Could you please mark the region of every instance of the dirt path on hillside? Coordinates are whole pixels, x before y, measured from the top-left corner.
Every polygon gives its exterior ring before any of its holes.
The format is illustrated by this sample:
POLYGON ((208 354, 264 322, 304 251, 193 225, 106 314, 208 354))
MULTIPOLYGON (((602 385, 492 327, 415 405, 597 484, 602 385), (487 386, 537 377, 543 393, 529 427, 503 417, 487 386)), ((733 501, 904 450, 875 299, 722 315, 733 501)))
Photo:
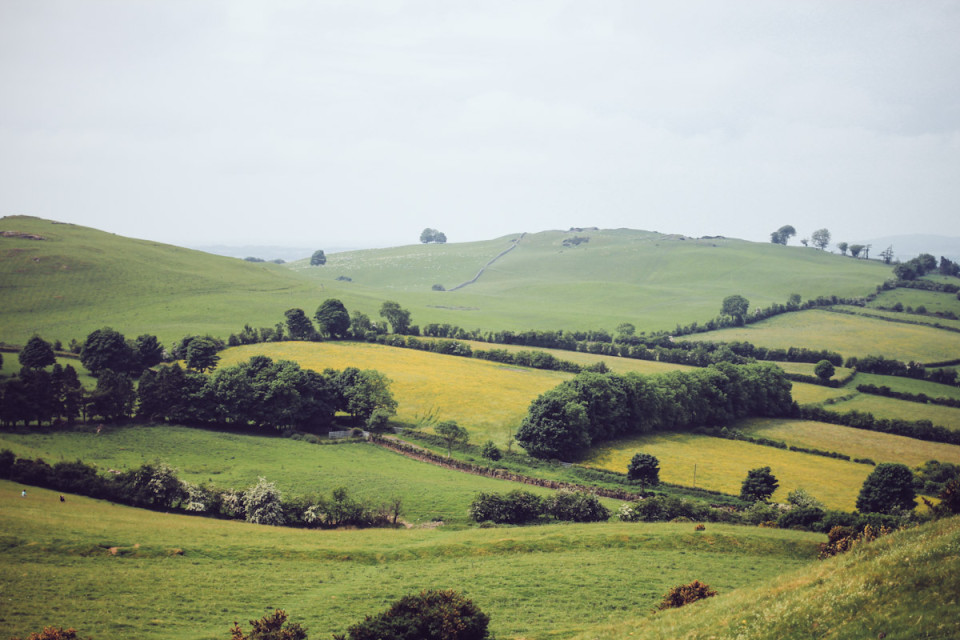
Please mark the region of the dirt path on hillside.
POLYGON ((481 277, 486 270, 488 268, 500 259, 513 250, 518 246, 520 241, 525 237, 526 233, 525 231, 515 240, 511 246, 499 254, 482 267, 478 273, 472 279, 447 290, 449 292, 455 291, 474 283, 481 277))

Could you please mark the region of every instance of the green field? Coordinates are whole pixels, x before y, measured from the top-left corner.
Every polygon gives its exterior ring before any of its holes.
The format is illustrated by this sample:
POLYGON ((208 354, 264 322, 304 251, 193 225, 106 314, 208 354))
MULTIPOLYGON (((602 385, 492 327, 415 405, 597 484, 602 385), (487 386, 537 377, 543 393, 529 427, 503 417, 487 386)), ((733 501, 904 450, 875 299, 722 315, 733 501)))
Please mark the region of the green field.
POLYGON ((955 408, 930 404, 924 404, 867 394, 859 394, 852 398, 835 403, 827 408, 842 413, 846 413, 854 410, 873 414, 877 417, 914 421, 919 420, 929 420, 934 424, 954 430, 960 429, 960 408, 955 408))
POLYGON ((960 464, 960 446, 916 440, 907 437, 811 421, 754 418, 739 422, 735 427, 748 435, 767 438, 800 447, 843 453, 855 458, 869 458, 877 462, 900 462, 913 467, 918 466, 929 460, 960 464))
MULTIPOLYGON (((889 309, 899 302, 904 308, 911 307, 915 310, 921 306, 925 307, 927 313, 950 312, 960 315, 960 301, 955 294, 904 288, 899 288, 888 291, 884 291, 875 299, 867 304, 868 309, 877 309, 883 307, 889 309)), ((914 319, 915 315, 907 314, 901 314, 901 318, 914 319)), ((932 321, 940 321, 940 319, 932 319, 932 321)), ((952 284, 958 284, 955 280, 952 284)))
POLYGON ((293 360, 305 368, 321 371, 327 368, 342 369, 349 367, 379 370, 392 380, 391 390, 399 403, 397 421, 412 426, 429 426, 439 420, 455 420, 469 431, 472 442, 483 442, 489 438, 502 445, 515 433, 532 400, 540 394, 572 376, 566 373, 538 370, 486 361, 366 343, 329 342, 325 343, 287 342, 252 345, 230 349, 222 353, 221 367, 248 360, 252 355, 263 354, 275 359, 293 360))
MULTIPOLYGON (((417 525, 437 519, 450 523, 468 523, 467 507, 479 491, 505 492, 519 487, 514 483, 474 476, 414 461, 371 444, 316 445, 284 438, 248 435, 174 426, 106 427, 99 436, 94 432, 56 432, 48 434, 0 433, 0 449, 8 448, 20 457, 41 458, 50 463, 80 459, 103 470, 112 469, 122 470, 160 461, 176 468, 181 479, 197 484, 204 483, 222 488, 245 489, 257 483, 258 476, 266 476, 284 495, 299 496, 328 493, 338 486, 347 487, 352 494, 379 504, 394 495, 402 496, 406 520, 417 525)), ((530 487, 534 491, 545 494, 547 490, 530 487)))
POLYGON ((882 637, 888 640, 950 639, 960 637, 960 619, 956 614, 956 594, 960 592, 960 574, 957 570, 957 550, 960 546, 960 518, 955 517, 887 536, 848 553, 789 573, 764 584, 717 596, 693 605, 642 617, 626 615, 617 623, 594 628, 575 640, 617 640, 630 637, 639 640, 719 640, 825 638, 833 640, 862 640, 882 637))
POLYGON ((703 322, 717 315, 725 295, 744 294, 755 307, 784 302, 792 292, 807 298, 822 295, 863 296, 889 277, 890 267, 871 261, 851 261, 819 251, 729 239, 695 239, 631 230, 584 231, 590 241, 570 250, 561 243, 572 234, 551 231, 526 235, 517 248, 495 263, 476 283, 457 291, 431 291, 435 283, 449 288, 468 279, 509 246, 517 235, 476 243, 433 244, 332 254, 324 267, 309 267, 305 261, 282 265, 251 263, 30 217, 12 216, 1 219, 2 230, 40 235, 47 240, 0 237, 0 278, 4 283, 4 342, 21 343, 37 332, 47 340, 81 338, 106 324, 129 336, 152 333, 168 344, 188 333, 209 333, 225 338, 245 325, 274 326, 289 307, 303 307, 310 315, 324 298, 340 298, 351 311, 362 311, 376 319, 383 300, 396 300, 412 312, 413 324, 450 323, 474 330, 605 329, 611 332, 625 320, 646 331, 669 329, 680 323, 703 322))
POLYGON ((931 398, 942 397, 960 399, 960 387, 896 376, 888 376, 859 373, 850 386, 871 384, 877 386, 886 386, 895 391, 913 394, 925 394, 931 398))
MULTIPOLYGON (((815 372, 816 364, 812 363, 792 362, 774 362, 787 373, 800 374, 810 376, 816 376, 815 372)), ((839 367, 835 367, 835 371, 833 376, 831 376, 831 380, 843 379, 855 371, 851 368, 839 367)))
POLYGON ((788 348, 793 345, 839 352, 844 358, 855 356, 879 355, 904 361, 937 362, 960 357, 960 333, 945 331, 926 326, 911 325, 818 310, 809 310, 801 312, 784 314, 751 325, 692 335, 685 338, 696 341, 748 341, 756 345, 771 348, 788 348))
POLYGON ((866 308, 843 305, 836 305, 836 309, 856 314, 861 316, 885 319, 896 322, 920 324, 950 328, 956 330, 960 330, 960 320, 954 320, 942 318, 936 316, 911 313, 888 311, 875 308, 866 308))
POLYGON ((810 565, 822 536, 810 533, 708 524, 706 532, 694 532, 692 524, 643 524, 559 525, 462 530, 432 529, 337 531, 296 530, 145 511, 72 496, 60 504, 56 493, 33 488, 26 499, 20 498, 20 486, 0 481, 4 562, 0 564, 0 635, 23 635, 49 624, 76 627, 83 637, 206 640, 226 638, 233 621, 257 618, 279 606, 310 630, 310 638, 323 638, 383 609, 400 596, 427 588, 456 588, 491 616, 491 628, 499 637, 562 638, 648 612, 671 586, 699 578, 725 593, 763 582, 783 572, 810 565))
POLYGON ((779 481, 779 487, 772 497, 772 501, 785 502, 788 492, 803 487, 832 509, 853 510, 859 490, 872 467, 861 464, 731 440, 692 434, 662 433, 612 441, 593 448, 583 465, 624 472, 635 452, 644 452, 654 456, 660 461, 660 479, 666 482, 691 486, 696 472, 695 486, 737 495, 749 469, 770 465, 773 474, 779 481))

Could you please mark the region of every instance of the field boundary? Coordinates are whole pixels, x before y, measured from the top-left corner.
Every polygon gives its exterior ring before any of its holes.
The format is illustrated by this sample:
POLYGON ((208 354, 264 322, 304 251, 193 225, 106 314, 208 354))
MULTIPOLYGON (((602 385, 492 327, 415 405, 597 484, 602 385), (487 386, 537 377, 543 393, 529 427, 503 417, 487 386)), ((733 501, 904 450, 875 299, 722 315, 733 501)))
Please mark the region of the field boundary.
POLYGON ((514 250, 518 246, 520 241, 526 236, 526 232, 523 232, 518 238, 514 240, 512 245, 485 264, 471 280, 464 282, 446 291, 450 292, 458 290, 476 282, 483 274, 487 269, 504 256, 514 250))

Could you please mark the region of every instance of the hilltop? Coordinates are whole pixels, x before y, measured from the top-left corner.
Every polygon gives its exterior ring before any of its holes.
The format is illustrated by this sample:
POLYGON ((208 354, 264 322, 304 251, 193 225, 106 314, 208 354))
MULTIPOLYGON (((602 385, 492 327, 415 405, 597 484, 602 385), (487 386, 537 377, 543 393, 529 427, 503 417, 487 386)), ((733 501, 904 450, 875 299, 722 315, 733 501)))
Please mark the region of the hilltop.
POLYGON ((322 299, 339 297, 348 308, 376 317, 383 300, 395 300, 411 311, 414 324, 445 323, 484 330, 569 329, 615 329, 621 322, 631 322, 640 330, 661 330, 717 316, 722 298, 735 292, 748 298, 754 307, 785 301, 792 292, 807 298, 823 295, 865 296, 890 276, 890 268, 876 261, 855 260, 815 250, 716 237, 699 239, 628 229, 555 231, 512 235, 482 242, 418 245, 330 254, 324 267, 311 267, 306 259, 287 264, 252 263, 159 243, 127 238, 89 228, 23 216, 0 219, 0 230, 14 234, 0 238, 0 270, 4 299, 4 341, 21 343, 36 331, 51 340, 79 338, 104 325, 116 326, 129 335, 152 333, 169 342, 187 331, 225 336, 245 325, 271 326, 282 320, 285 309, 299 306, 311 314, 322 299), (487 265, 475 283, 453 292, 449 290, 474 278, 487 265))

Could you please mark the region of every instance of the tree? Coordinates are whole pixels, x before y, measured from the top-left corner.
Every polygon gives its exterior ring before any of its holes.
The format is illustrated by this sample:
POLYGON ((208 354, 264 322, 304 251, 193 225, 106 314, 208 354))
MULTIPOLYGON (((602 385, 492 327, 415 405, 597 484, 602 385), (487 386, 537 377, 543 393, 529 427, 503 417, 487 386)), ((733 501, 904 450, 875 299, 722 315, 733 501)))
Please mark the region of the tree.
POLYGON ((434 242, 439 243, 445 243, 447 239, 444 233, 432 228, 425 228, 420 235, 420 243, 427 243, 434 242))
POLYGON ((320 266, 325 265, 326 261, 326 257, 323 250, 316 250, 312 255, 310 261, 310 266, 320 266))
POLYGON ((398 334, 406 334, 409 329, 410 319, 411 319, 410 312, 400 307, 398 303, 391 301, 385 301, 381 307, 379 315, 384 318, 390 323, 393 333, 398 334))
POLYGON ((310 340, 315 337, 316 331, 313 325, 302 309, 296 308, 292 308, 285 312, 287 328, 290 337, 295 340, 310 340))
POLYGON ((941 255, 938 270, 941 275, 960 277, 960 265, 941 255))
POLYGON ((891 264, 894 257, 894 252, 891 244, 883 251, 879 254, 883 260, 884 264, 891 264))
POLYGON ((502 453, 492 440, 488 440, 483 444, 481 451, 481 456, 492 461, 497 461, 501 459, 502 453))
POLYGON ((895 266, 893 270, 894 275, 900 280, 915 280, 918 275, 915 265, 911 262, 906 262, 895 266))
POLYGON ((826 228, 822 228, 815 231, 811 234, 811 238, 813 245, 821 250, 823 250, 829 245, 831 237, 830 233, 826 228))
POLYGON ((804 238, 800 239, 800 241, 803 246, 806 247, 809 245, 809 239, 807 238, 804 238))
POLYGON ((349 628, 347 635, 334 635, 334 640, 441 640, 485 640, 490 637, 488 631, 489 618, 471 601, 455 591, 428 590, 416 595, 404 596, 386 611, 375 616, 367 616, 365 620, 349 628))
POLYGON ((349 332, 355 339, 364 339, 368 331, 374 331, 374 325, 369 316, 359 311, 354 311, 351 317, 349 332))
POLYGON ((777 230, 771 233, 771 242, 775 244, 786 245, 791 237, 796 236, 796 231, 792 225, 784 225, 777 230))
POLYGON ((19 363, 24 367, 41 369, 54 364, 56 361, 54 352, 51 344, 45 341, 37 335, 35 335, 29 339, 24 347, 20 352, 18 356, 19 363))
POLYGON ((767 466, 768 467, 756 468, 749 471, 742 485, 740 494, 740 498, 746 501, 752 502, 759 501, 765 501, 770 498, 779 485, 778 481, 771 472, 771 468, 767 466))
POLYGON ((139 361, 139 365, 143 368, 150 368, 160 363, 163 359, 163 346, 155 335, 144 334, 137 337, 134 344, 135 355, 139 361))
POLYGON ((740 295, 734 294, 723 299, 721 313, 735 318, 738 325, 743 325, 749 306, 749 301, 744 297, 740 295))
POLYGON ((81 351, 80 358, 82 364, 92 375, 97 376, 106 368, 116 372, 139 374, 137 359, 132 349, 127 343, 123 335, 109 327, 96 330, 89 334, 81 351))
POLYGON ((628 339, 634 336, 636 331, 636 328, 634 324, 627 322, 623 322, 617 326, 617 339, 621 341, 628 339))
POLYGON ((466 444, 469 438, 469 434, 466 429, 460 426, 453 420, 441 422, 434 427, 435 433, 444 440, 447 446, 449 458, 452 453, 452 447, 454 443, 466 444))
POLYGON ((332 382, 336 389, 339 396, 340 404, 339 409, 349 413, 355 422, 368 420, 378 408, 392 415, 396 414, 397 403, 390 390, 390 379, 380 372, 375 370, 360 370, 354 367, 348 367, 334 377, 332 382))
POLYGON ((828 360, 821 360, 815 365, 814 372, 819 379, 825 382, 829 380, 835 373, 835 366, 828 360))
POLYGON ((849 245, 845 242, 841 242, 837 244, 837 248, 840 250, 842 255, 845 255, 849 245))
POLYGON ((902 510, 909 511, 913 509, 915 505, 916 494, 914 488, 914 474, 906 465, 895 463, 882 463, 877 465, 864 482, 856 502, 856 509, 862 513, 895 513, 902 510))
POLYGON ((628 466, 628 478, 632 480, 638 480, 641 484, 641 493, 643 493, 647 485, 655 485, 659 484, 659 460, 652 455, 644 453, 638 453, 633 456, 628 466))
POLYGON ((91 398, 91 408, 94 415, 100 416, 105 420, 110 421, 131 416, 133 412, 136 396, 132 380, 124 373, 119 373, 109 369, 102 369, 98 378, 96 388, 91 398))
POLYGON ((799 487, 787 495, 787 502, 798 509, 817 509, 821 511, 825 509, 825 505, 804 489, 799 487))
POLYGON ((328 299, 322 302, 315 313, 315 318, 320 332, 330 337, 341 338, 345 337, 348 333, 350 328, 350 318, 346 308, 340 300, 336 299, 328 299))
POLYGON ((573 390, 561 386, 547 391, 534 400, 516 435, 516 440, 531 456, 544 459, 557 458, 569 460, 579 457, 590 444, 589 422, 584 405, 579 403, 573 390))
POLYGON ((242 499, 247 522, 279 526, 284 524, 284 519, 281 501, 281 496, 274 483, 267 482, 264 477, 259 477, 258 483, 244 492, 242 499))
POLYGON ((273 614, 265 616, 259 620, 250 620, 251 630, 250 635, 245 635, 236 621, 231 631, 231 640, 307 640, 306 630, 297 623, 290 623, 284 628, 288 616, 283 610, 277 609, 273 614))
POLYGON ((864 250, 865 246, 860 244, 853 244, 849 246, 850 253, 853 258, 859 258, 860 253, 864 250))
POLYGON ((202 373, 206 371, 215 369, 220 358, 217 345, 211 340, 205 337, 197 337, 190 341, 185 358, 187 368, 202 373))

